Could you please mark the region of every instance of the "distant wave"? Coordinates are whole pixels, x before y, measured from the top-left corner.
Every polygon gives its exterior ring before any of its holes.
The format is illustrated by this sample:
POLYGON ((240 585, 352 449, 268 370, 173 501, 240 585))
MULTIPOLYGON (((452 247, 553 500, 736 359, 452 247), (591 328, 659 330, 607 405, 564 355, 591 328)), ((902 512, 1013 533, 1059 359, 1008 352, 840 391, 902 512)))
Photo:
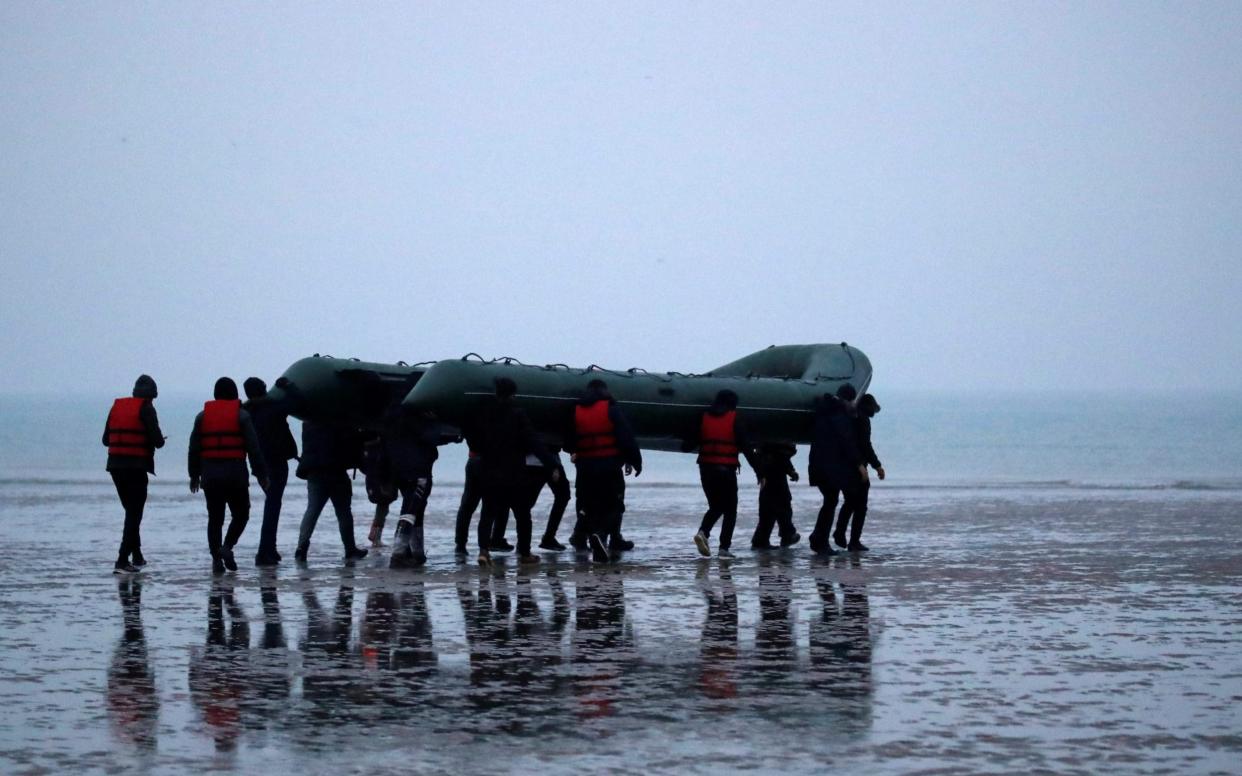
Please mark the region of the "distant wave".
MULTIPOLYGON (((1242 493, 1242 480, 1176 480, 1165 482, 1095 482, 1064 479, 1048 480, 901 482, 871 482, 877 489, 896 491, 966 491, 979 492, 1020 491, 1049 491, 1058 490, 1096 492, 1157 492, 1164 491, 1242 493)), ((107 477, 10 476, 0 478, 0 486, 111 487, 113 482, 107 477)), ((696 481, 667 481, 632 479, 627 481, 627 489, 691 489, 698 490, 702 486, 696 481)), ((152 489, 178 488, 185 489, 188 483, 184 478, 174 477, 164 478, 154 477, 149 481, 152 489)), ((436 488, 460 488, 464 484, 459 478, 435 481, 436 488)), ((742 490, 755 490, 757 486, 745 475, 738 479, 742 490)), ((301 481, 291 479, 287 491, 299 490, 302 485, 301 481)), ((790 484, 792 488, 806 487, 804 482, 790 484)))

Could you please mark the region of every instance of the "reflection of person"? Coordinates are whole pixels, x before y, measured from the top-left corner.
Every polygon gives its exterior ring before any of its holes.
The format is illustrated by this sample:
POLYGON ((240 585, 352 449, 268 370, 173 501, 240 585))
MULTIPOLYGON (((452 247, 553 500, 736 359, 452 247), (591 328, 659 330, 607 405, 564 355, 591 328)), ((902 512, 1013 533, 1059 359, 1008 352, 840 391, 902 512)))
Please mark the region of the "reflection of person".
POLYGON ((191 701, 197 707, 208 732, 214 739, 217 751, 234 752, 242 728, 241 719, 247 685, 246 671, 250 636, 248 619, 234 597, 232 583, 223 581, 212 585, 208 599, 206 646, 191 651, 188 681, 191 701))
POLYGON ((130 573, 147 564, 141 550, 140 526, 147 497, 148 474, 154 474, 154 451, 165 444, 153 403, 157 395, 157 386, 152 378, 144 374, 137 379, 130 397, 116 398, 109 413, 102 440, 108 451, 106 469, 111 475, 125 514, 123 534, 113 573, 122 574, 130 573))
POLYGON ((852 408, 850 404, 856 396, 856 391, 849 383, 841 385, 835 396, 826 394, 816 401, 813 432, 808 467, 810 484, 819 488, 824 498, 814 529, 809 538, 809 545, 814 552, 825 555, 834 555, 829 539, 839 497, 843 491, 847 499, 853 497, 866 479, 866 467, 856 442, 856 435, 851 417, 852 408))
POLYGON ((141 579, 126 577, 118 580, 118 592, 122 608, 123 622, 122 636, 114 651, 107 675, 107 709, 113 731, 117 738, 146 751, 154 751, 156 747, 159 710, 159 702, 141 618, 141 579))
POLYGON ((610 717, 616 713, 615 707, 621 695, 626 669, 636 661, 633 632, 626 625, 623 578, 620 574, 605 572, 588 574, 577 583, 575 606, 576 610, 575 627, 571 638, 572 660, 576 667, 573 673, 578 716, 582 718, 610 717))
MULTIPOLYGON (((868 479, 864 477, 859 487, 847 494, 839 515, 833 537, 835 544, 852 552, 863 552, 869 549, 859 541, 867 514, 870 484, 868 479), (851 529, 847 545, 846 538, 847 525, 851 529)), ((872 431, 871 420, 880 410, 880 406, 872 394, 866 393, 858 400, 854 418, 854 426, 859 450, 865 463, 875 469, 879 479, 884 481, 886 473, 874 449, 871 439, 872 431)))
POLYGON ((839 706, 838 715, 841 721, 835 732, 842 734, 860 732, 870 724, 871 715, 872 677, 872 644, 868 595, 863 584, 842 584, 839 597, 831 581, 819 579, 817 586, 822 605, 822 615, 810 622, 809 649, 812 683, 823 689, 825 701, 839 706))
POLYGON ((700 580, 707 603, 707 612, 701 639, 701 664, 699 678, 700 689, 707 697, 718 700, 737 697, 738 692, 737 682, 738 640, 738 606, 736 590, 727 568, 720 571, 718 580, 714 583, 707 577, 708 570, 705 566, 700 569, 700 580))
POLYGON ((758 575, 758 586, 760 617, 755 634, 756 660, 768 672, 777 670, 783 673, 791 673, 797 665, 796 640, 791 616, 792 594, 792 580, 785 565, 779 559, 769 557, 761 558, 758 575))
MULTIPOLYGON (((251 653, 250 668, 250 691, 255 700, 252 710, 268 716, 274 716, 284 711, 292 689, 293 677, 289 663, 289 652, 279 604, 276 575, 273 570, 260 571, 260 596, 263 613, 263 628, 257 649, 251 653)), ((256 720, 258 726, 264 721, 256 720)))

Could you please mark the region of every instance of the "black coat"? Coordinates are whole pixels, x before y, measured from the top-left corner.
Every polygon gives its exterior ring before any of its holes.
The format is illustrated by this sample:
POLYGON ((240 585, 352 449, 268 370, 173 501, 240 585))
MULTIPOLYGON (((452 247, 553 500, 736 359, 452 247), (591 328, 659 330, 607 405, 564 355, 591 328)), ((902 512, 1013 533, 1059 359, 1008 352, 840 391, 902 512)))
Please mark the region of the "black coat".
POLYGON ((399 481, 410 481, 424 477, 430 477, 434 463, 438 458, 437 446, 441 438, 438 424, 402 412, 391 422, 383 436, 385 451, 392 476, 399 481))
POLYGON ((298 457, 298 448, 288 423, 292 403, 287 400, 275 400, 265 396, 247 401, 242 406, 250 414, 265 462, 270 465, 290 460, 298 457))
POLYGON ((526 465, 526 456, 533 453, 548 470, 556 469, 558 461, 537 437, 532 424, 525 412, 510 401, 492 398, 485 402, 465 425, 463 431, 470 449, 477 452, 482 461, 485 472, 516 478, 523 475, 526 465))
POLYGON ((851 486, 860 480, 859 466, 864 462, 857 443, 856 428, 848 405, 836 397, 826 396, 816 401, 812 442, 809 455, 808 478, 811 485, 841 488, 851 486))
POLYGON ((295 475, 302 479, 330 476, 359 466, 361 461, 362 437, 356 430, 315 421, 307 421, 302 423, 302 455, 295 475))

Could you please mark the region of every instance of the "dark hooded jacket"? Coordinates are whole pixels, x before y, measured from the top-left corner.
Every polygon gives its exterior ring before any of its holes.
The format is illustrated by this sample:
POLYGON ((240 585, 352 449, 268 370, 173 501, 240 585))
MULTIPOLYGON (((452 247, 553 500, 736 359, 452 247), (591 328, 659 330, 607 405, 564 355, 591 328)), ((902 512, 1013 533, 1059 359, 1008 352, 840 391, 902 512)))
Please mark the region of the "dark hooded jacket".
MULTIPOLYGON (((195 419, 189 443, 187 464, 189 477, 205 483, 247 482, 250 474, 245 459, 206 459, 202 458, 201 428, 204 412, 199 412, 195 419)), ((245 451, 256 478, 262 482, 267 479, 267 470, 253 422, 248 412, 244 409, 239 409, 239 422, 245 445, 245 451)))
POLYGON ((538 438, 531 422, 524 411, 510 400, 489 397, 464 425, 463 432, 470 450, 477 452, 483 463, 483 470, 489 474, 513 478, 521 477, 525 470, 527 455, 534 454, 547 470, 554 470, 558 461, 538 438))
POLYGON ((409 481, 431 476, 434 463, 438 458, 437 446, 441 439, 439 424, 402 409, 399 404, 388 416, 383 440, 391 473, 398 481, 409 481))
POLYGON ((301 479, 330 476, 359 466, 361 462, 363 441, 360 433, 353 429, 315 421, 305 420, 302 424, 302 454, 295 473, 301 479))
MULTIPOLYGON (((139 417, 144 427, 149 445, 153 450, 164 447, 165 440, 159 425, 157 414, 152 402, 158 395, 157 386, 154 380, 146 375, 141 375, 137 380, 132 392, 132 397, 146 399, 139 411, 139 417)), ((116 456, 110 454, 107 459, 106 470, 110 472, 114 471, 139 469, 154 474, 154 457, 116 456)), ((102 440, 104 447, 109 447, 109 438, 106 420, 102 440)))
POLYGON ((872 431, 871 415, 860 411, 855 419, 855 427, 858 447, 863 460, 877 470, 883 467, 871 442, 872 431))
POLYGON ((859 467, 864 461, 857 442, 856 430, 849 406, 835 396, 825 396, 816 400, 813 431, 809 457, 808 473, 810 485, 841 488, 853 485, 860 479, 859 467))
POLYGON ((291 395, 291 387, 286 387, 284 396, 277 399, 268 394, 244 402, 243 407, 249 414, 254 425, 264 459, 270 465, 298 458, 298 447, 288 423, 288 417, 295 408, 297 399, 291 395))
MULTIPOLYGON (((590 407, 598 401, 607 401, 609 405, 608 416, 614 427, 614 434, 620 454, 619 458, 594 458, 578 459, 576 463, 579 469, 597 467, 617 467, 628 464, 638 471, 642 469, 642 456, 631 427, 624 413, 613 399, 603 397, 595 393, 588 393, 585 397, 579 400, 576 406, 590 407)), ((562 435, 564 442, 564 450, 572 455, 576 452, 578 443, 575 420, 575 412, 571 410, 562 435)))

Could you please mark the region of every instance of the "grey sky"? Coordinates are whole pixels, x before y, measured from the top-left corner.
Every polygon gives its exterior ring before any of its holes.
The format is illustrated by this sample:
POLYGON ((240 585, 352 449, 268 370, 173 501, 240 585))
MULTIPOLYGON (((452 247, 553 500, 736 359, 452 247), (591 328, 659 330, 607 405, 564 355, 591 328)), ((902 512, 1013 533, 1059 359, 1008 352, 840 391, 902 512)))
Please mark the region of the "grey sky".
POLYGON ((449 358, 470 350, 537 361, 701 371, 771 343, 849 340, 872 356, 878 388, 1242 388, 1242 4, 550 4, 421 5, 5 3, 0 13, 0 391, 124 391, 139 370, 154 374, 165 391, 206 391, 218 374, 275 376, 292 360, 316 351, 379 360, 449 358))

